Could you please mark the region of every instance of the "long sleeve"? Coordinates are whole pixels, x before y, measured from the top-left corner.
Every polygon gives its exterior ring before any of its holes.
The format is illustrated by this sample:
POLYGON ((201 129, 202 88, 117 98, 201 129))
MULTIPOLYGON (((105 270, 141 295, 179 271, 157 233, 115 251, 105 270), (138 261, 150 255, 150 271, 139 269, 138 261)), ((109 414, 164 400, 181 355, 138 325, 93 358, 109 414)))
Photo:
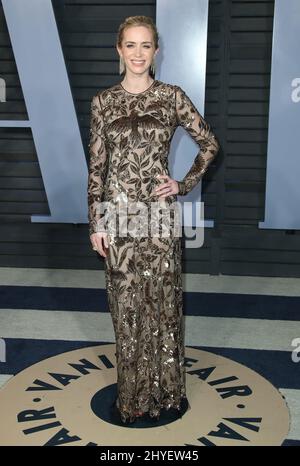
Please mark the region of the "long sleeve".
POLYGON ((199 113, 189 97, 185 93, 180 86, 175 86, 176 115, 178 124, 187 130, 187 131, 199 146, 200 149, 195 158, 192 166, 188 172, 182 180, 178 181, 179 190, 178 195, 185 195, 189 193, 201 179, 211 163, 216 156, 219 150, 219 142, 211 130, 210 126, 199 113))
POLYGON ((88 209, 89 231, 90 235, 96 232, 102 231, 106 231, 104 224, 104 212, 100 214, 100 205, 102 198, 107 168, 107 154, 105 144, 105 135, 103 129, 103 121, 101 104, 99 95, 96 95, 92 98, 90 110, 90 130, 89 153, 89 165, 88 186, 87 190, 88 196, 88 209))

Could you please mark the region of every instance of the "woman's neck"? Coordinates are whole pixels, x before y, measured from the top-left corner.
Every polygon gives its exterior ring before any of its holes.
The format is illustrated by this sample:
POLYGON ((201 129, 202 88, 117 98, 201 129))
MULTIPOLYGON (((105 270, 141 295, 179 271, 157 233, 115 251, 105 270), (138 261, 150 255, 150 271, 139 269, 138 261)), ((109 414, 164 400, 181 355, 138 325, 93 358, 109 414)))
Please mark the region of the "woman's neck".
POLYGON ((129 92, 136 93, 142 92, 145 90, 153 83, 154 79, 149 75, 145 78, 135 77, 124 77, 123 81, 121 81, 122 86, 129 92))

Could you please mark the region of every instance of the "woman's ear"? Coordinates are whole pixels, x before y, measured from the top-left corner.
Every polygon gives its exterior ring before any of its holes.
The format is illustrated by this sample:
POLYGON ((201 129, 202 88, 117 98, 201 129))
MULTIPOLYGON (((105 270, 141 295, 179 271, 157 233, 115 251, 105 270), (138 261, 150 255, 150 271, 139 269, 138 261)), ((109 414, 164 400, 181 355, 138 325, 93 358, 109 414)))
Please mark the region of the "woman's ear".
POLYGON ((120 56, 122 56, 121 51, 118 45, 117 44, 116 48, 119 55, 120 56))

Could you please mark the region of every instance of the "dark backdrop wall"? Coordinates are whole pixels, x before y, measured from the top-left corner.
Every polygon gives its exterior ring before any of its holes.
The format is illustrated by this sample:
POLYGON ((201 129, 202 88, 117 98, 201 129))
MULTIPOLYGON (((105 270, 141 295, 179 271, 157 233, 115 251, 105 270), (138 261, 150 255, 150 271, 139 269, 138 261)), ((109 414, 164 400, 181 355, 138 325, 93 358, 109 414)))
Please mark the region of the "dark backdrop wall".
MULTIPOLYGON (((205 115, 222 146, 218 157, 207 173, 202 184, 206 218, 215 218, 215 227, 205 229, 205 242, 203 248, 183 250, 183 272, 195 273, 300 277, 300 231, 260 230, 257 224, 264 219, 264 207, 271 57, 274 0, 209 0, 208 58, 206 82, 205 115)), ((103 269, 103 259, 90 248, 87 225, 30 223, 30 214, 48 214, 49 210, 34 144, 30 129, 0 128, 0 266, 103 269)), ((112 2, 101 0, 52 0, 54 9, 88 162, 89 112, 91 98, 98 91, 119 82, 118 57, 115 47, 116 32, 121 21, 129 15, 144 14, 156 18, 156 0, 120 0, 112 2)), ((27 113, 3 11, 0 7, 0 77, 5 79, 7 86, 7 102, 0 104, 0 119, 28 119, 27 113)))

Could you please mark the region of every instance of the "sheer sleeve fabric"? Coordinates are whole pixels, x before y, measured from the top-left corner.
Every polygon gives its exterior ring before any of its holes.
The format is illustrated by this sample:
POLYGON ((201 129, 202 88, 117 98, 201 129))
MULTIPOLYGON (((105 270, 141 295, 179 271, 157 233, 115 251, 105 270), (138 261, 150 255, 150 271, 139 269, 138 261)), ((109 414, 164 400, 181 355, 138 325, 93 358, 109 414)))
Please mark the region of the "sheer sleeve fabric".
POLYGON ((211 130, 210 125, 206 122, 202 116, 197 110, 191 100, 181 88, 180 86, 175 86, 175 90, 176 114, 178 125, 182 126, 191 136, 199 146, 199 150, 190 169, 183 179, 178 181, 179 190, 178 195, 185 195, 189 193, 201 179, 211 163, 216 156, 219 150, 219 143, 213 132, 211 130))
POLYGON ((107 153, 105 143, 105 136, 101 103, 99 95, 95 95, 92 99, 90 109, 90 129, 89 152, 89 165, 88 186, 87 190, 88 194, 88 210, 89 232, 90 235, 96 232, 105 232, 104 213, 100 213, 100 204, 102 200, 107 167, 107 153))

